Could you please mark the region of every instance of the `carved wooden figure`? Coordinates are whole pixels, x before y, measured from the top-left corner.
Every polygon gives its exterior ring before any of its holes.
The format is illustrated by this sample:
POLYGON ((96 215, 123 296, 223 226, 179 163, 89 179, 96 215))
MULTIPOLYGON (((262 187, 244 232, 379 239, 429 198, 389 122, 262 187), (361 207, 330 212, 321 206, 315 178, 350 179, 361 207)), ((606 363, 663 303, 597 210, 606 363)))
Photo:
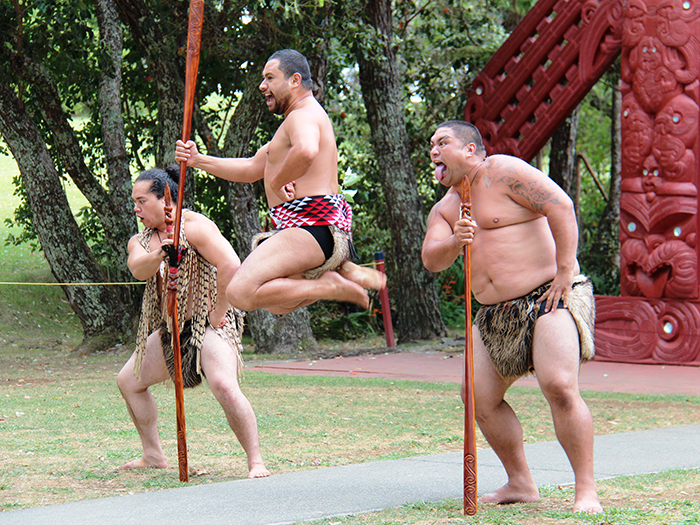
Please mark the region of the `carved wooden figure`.
POLYGON ((539 0, 475 80, 469 94, 464 118, 480 128, 488 154, 505 153, 531 160, 619 54, 621 55, 622 127, 622 171, 620 213, 621 297, 597 296, 596 359, 628 362, 700 365, 700 294, 697 233, 698 229, 699 136, 698 132, 700 93, 700 0, 539 0))

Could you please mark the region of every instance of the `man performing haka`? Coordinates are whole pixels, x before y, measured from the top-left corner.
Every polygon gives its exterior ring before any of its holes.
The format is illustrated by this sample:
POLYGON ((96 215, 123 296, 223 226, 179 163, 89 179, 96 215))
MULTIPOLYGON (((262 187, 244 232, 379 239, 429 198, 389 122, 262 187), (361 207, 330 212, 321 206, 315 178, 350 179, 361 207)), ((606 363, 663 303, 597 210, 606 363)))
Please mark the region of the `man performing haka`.
POLYGON ((542 391, 550 406, 557 438, 567 454, 575 475, 574 512, 601 513, 602 509, 597 494, 593 464, 593 424, 591 414, 578 389, 579 362, 591 359, 594 353, 593 334, 595 314, 592 284, 580 272, 576 257, 578 233, 573 204, 564 191, 543 173, 520 159, 506 155, 487 156, 478 128, 465 121, 449 121, 439 125, 431 140, 430 153, 438 182, 451 189, 431 210, 422 255, 426 268, 435 272, 447 269, 469 243, 473 296, 481 304, 473 325, 474 396, 476 419, 483 434, 502 462, 508 476, 507 485, 479 499, 483 503, 533 502, 540 496, 526 461, 521 426, 516 415, 504 398, 506 391, 520 377, 534 371, 542 391), (466 176, 471 188, 472 218, 460 218, 460 188, 466 176))
MULTIPOLYGON (((185 250, 180 262, 177 295, 178 304, 182 305, 179 325, 181 346, 183 383, 186 388, 201 384, 204 375, 213 394, 224 410, 228 422, 247 454, 249 478, 270 476, 261 456, 256 418, 251 404, 242 392, 238 383, 242 365, 240 353, 244 314, 230 307, 225 295, 226 287, 240 264, 236 253, 211 220, 190 210, 182 210, 180 244, 185 250)), ((142 468, 164 468, 168 465, 159 438, 157 419, 157 406, 149 388, 172 377, 174 370, 171 317, 166 312, 167 285, 167 249, 173 247, 173 241, 166 236, 167 216, 165 186, 176 196, 179 168, 174 166, 166 169, 152 169, 141 173, 134 184, 132 195, 135 213, 145 226, 144 230, 131 238, 128 244, 128 266, 135 278, 147 281, 142 303, 141 317, 137 334, 136 350, 118 374, 117 383, 141 439, 143 455, 119 467, 121 471, 142 468)))
POLYGON ((351 233, 352 211, 344 198, 338 194, 337 148, 331 122, 325 111, 313 96, 310 68, 305 57, 295 50, 287 49, 274 53, 266 62, 260 87, 270 111, 284 116, 284 120, 271 140, 251 158, 219 158, 199 153, 194 142, 177 141, 175 159, 224 179, 236 182, 252 182, 263 179, 271 217, 277 230, 256 236, 253 242, 254 249, 239 268, 227 290, 227 296, 232 305, 245 311, 263 308, 275 314, 284 314, 322 299, 351 302, 367 308, 369 301, 365 288, 380 289, 385 286, 385 275, 373 269, 359 267, 349 261, 354 252, 351 233))

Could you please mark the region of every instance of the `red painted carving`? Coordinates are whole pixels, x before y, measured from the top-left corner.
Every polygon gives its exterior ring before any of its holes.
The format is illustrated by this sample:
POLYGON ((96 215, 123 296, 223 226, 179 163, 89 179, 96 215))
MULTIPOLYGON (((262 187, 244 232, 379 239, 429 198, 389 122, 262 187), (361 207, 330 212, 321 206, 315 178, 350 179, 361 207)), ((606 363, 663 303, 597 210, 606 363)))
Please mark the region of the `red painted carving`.
POLYGON ((599 295, 596 299, 597 311, 596 334, 596 360, 653 364, 700 365, 700 307, 698 303, 674 301, 648 300, 640 298, 603 297, 599 295))
POLYGON ((700 295, 698 231, 698 198, 700 139, 698 128, 700 117, 700 0, 627 0, 589 1, 540 0, 473 82, 464 116, 481 130, 488 153, 508 153, 530 161, 619 53, 621 54, 622 128, 622 171, 620 213, 621 297, 599 297, 596 324, 597 359, 619 361, 700 365, 700 295))
POLYGON ((488 154, 507 153, 529 160, 537 153, 619 54, 622 9, 620 0, 588 1, 540 0, 531 10, 474 81, 468 95, 465 119, 475 124, 481 130, 488 154))
POLYGON ((700 63, 700 48, 696 37, 700 10, 693 0, 635 0, 625 4, 622 34, 622 89, 624 98, 622 120, 623 146, 630 146, 630 156, 623 161, 621 191, 621 294, 641 297, 697 300, 699 296, 698 284, 697 221, 698 201, 697 197, 698 103, 698 75, 700 63))

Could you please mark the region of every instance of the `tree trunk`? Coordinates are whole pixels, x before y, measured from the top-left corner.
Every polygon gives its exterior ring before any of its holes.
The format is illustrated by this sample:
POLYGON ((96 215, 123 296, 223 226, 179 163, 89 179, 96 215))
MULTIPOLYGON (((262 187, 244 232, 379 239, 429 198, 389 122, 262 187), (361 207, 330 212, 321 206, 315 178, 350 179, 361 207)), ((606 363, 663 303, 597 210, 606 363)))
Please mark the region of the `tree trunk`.
POLYGON ((387 205, 392 244, 387 264, 390 271, 390 295, 398 313, 396 321, 399 343, 415 339, 425 339, 446 334, 446 329, 441 318, 434 276, 422 266, 421 247, 425 232, 425 227, 421 200, 417 190, 414 169, 411 163, 401 97, 401 86, 395 66, 395 59, 392 47, 392 13, 390 0, 367 0, 364 6, 365 21, 380 34, 377 46, 365 46, 357 51, 360 74, 360 81, 380 177, 387 205), (376 50, 376 55, 369 56, 370 50, 376 50))
MULTIPOLYGON (((310 67, 313 81, 313 93, 320 105, 325 107, 325 83, 329 68, 328 59, 329 44, 331 36, 331 32, 326 30, 321 38, 316 41, 313 50, 313 54, 307 57, 310 63, 310 67)), ((332 4, 329 2, 324 9, 325 15, 322 27, 329 28, 332 8, 332 4)))
MULTIPOLYGON (((113 0, 122 19, 129 27, 131 36, 146 58, 158 95, 158 107, 155 152, 155 166, 164 167, 174 162, 175 142, 181 138, 182 134, 186 41, 188 22, 188 2, 172 2, 172 16, 169 26, 178 29, 175 33, 164 34, 162 30, 164 26, 154 21, 155 14, 142 0, 113 0)), ((193 207, 194 203, 193 195, 194 185, 191 170, 188 170, 184 190, 184 207, 193 207)))
POLYGON ((577 217, 579 217, 580 207, 580 179, 576 166, 576 146, 580 106, 577 106, 572 113, 560 127, 554 133, 551 140, 549 175, 570 197, 573 201, 577 217))
MULTIPOLYGON (((262 309, 248 313, 249 325, 257 353, 292 353, 303 348, 315 347, 316 343, 310 327, 310 314, 305 307, 280 317, 262 309)), ((259 80, 258 76, 259 68, 249 72, 249 80, 229 126, 225 140, 226 145, 221 152, 210 134, 200 126, 200 134, 206 142, 208 151, 211 155, 230 157, 244 157, 250 154, 249 145, 263 113, 266 109, 258 88, 259 80)), ((236 238, 236 250, 242 260, 250 253, 252 236, 261 231, 258 203, 254 184, 246 183, 227 183, 227 201, 236 238)))
MULTIPOLYGON (((110 196, 95 177, 85 163, 81 145, 69 121, 69 117, 64 110, 59 91, 52 76, 44 67, 25 58, 18 69, 19 76, 31 86, 40 105, 41 117, 50 132, 53 143, 53 150, 60 159, 62 167, 88 201, 99 217, 105 233, 105 238, 114 257, 124 261, 115 267, 118 271, 113 277, 119 281, 126 281, 132 278, 125 264, 128 256, 127 243, 136 226, 132 211, 125 217, 125 204, 115 205, 114 196, 110 196)), ((129 191, 127 203, 131 202, 129 191)))
POLYGON ((610 182, 608 197, 608 201, 603 211, 596 234, 596 238, 589 252, 589 257, 595 260, 595 266, 601 270, 608 270, 603 275, 603 281, 598 293, 610 295, 619 295, 620 280, 620 254, 619 231, 620 205, 621 153, 621 119, 620 115, 622 103, 619 85, 619 71, 617 81, 613 90, 611 109, 611 159, 610 182))
MULTIPOLYGON (((105 230, 105 240, 110 252, 110 276, 117 281, 125 281, 131 277, 127 264, 128 253, 126 240, 130 234, 138 229, 131 202, 131 194, 132 186, 121 105, 122 54, 123 50, 121 25, 113 0, 96 0, 96 10, 103 53, 100 68, 102 76, 99 88, 99 107, 105 158, 108 175, 108 184, 112 207, 112 212, 123 226, 119 231, 105 230)), ((132 287, 122 287, 124 301, 138 309, 141 293, 132 293, 132 287)))
MULTIPOLYGON (((0 84, 0 130, 19 166, 21 177, 26 189, 32 213, 32 218, 43 252, 58 283, 77 282, 97 283, 104 282, 104 276, 91 253, 79 230, 62 187, 60 179, 43 138, 13 92, 12 88, 6 84, 0 84)), ((65 286, 64 290, 71 306, 81 321, 86 340, 99 335, 108 337, 106 344, 112 344, 115 338, 123 341, 123 334, 131 328, 128 313, 112 288, 107 286, 65 286)))

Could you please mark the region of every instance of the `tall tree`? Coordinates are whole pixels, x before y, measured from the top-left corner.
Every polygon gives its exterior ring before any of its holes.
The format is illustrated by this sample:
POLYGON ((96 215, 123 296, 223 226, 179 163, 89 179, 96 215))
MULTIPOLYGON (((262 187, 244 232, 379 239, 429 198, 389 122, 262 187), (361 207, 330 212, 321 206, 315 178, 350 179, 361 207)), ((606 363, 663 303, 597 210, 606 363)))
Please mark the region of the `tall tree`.
POLYGON ((556 182, 569 196, 573 200, 577 218, 579 216, 580 196, 580 182, 576 165, 577 159, 576 148, 580 107, 577 106, 552 136, 551 143, 549 173, 550 178, 556 182))
MULTIPOLYGON (((0 131, 17 161, 23 183, 26 189, 32 211, 32 221, 42 248, 57 281, 63 283, 99 283, 105 281, 104 275, 92 255, 80 232, 72 213, 52 158, 44 140, 13 88, 5 83, 0 83, 0 131)), ((111 286, 63 286, 64 290, 71 306, 81 321, 86 340, 80 350, 89 350, 99 336, 107 337, 107 344, 120 339, 129 328, 128 312, 111 286)))
MULTIPOLYGON (((61 184, 61 173, 67 173, 82 191, 100 218, 103 229, 113 235, 110 244, 116 254, 125 253, 126 238, 121 243, 116 240, 127 228, 118 210, 114 210, 110 196, 84 162, 81 145, 61 97, 60 83, 71 76, 85 74, 76 58, 72 40, 82 36, 81 8, 67 4, 41 4, 42 10, 35 9, 36 3, 28 6, 19 0, 14 0, 12 11, 5 2, 0 9, 0 23, 4 29, 0 34, 0 70, 2 74, 0 105, 0 131, 17 161, 30 209, 29 218, 53 273, 59 282, 105 282, 105 275, 97 263, 74 218, 61 184), (46 21, 55 17, 59 19, 71 17, 72 24, 59 35, 65 48, 62 52, 54 48, 54 41, 44 39, 38 31, 45 31, 46 21), (59 80, 48 68, 63 65, 59 80)), ((130 312, 117 289, 104 286, 67 287, 63 289, 81 322, 86 339, 84 345, 101 335, 120 340, 131 329, 130 312)), ((74 100, 80 100, 82 94, 78 88, 70 92, 74 100)), ((115 278, 120 279, 125 276, 117 266, 115 278)))
POLYGON ((421 259, 421 246, 425 231, 422 201, 418 193, 403 113, 402 90, 396 67, 393 46, 393 27, 392 4, 390 0, 366 0, 363 7, 364 20, 373 31, 367 31, 367 35, 374 35, 376 39, 375 46, 358 46, 356 55, 359 66, 361 86, 381 181, 387 207, 392 244, 390 264, 393 269, 393 302, 402 306, 398 309, 397 328, 399 342, 444 335, 446 330, 441 318, 433 275, 424 268, 421 259))
MULTIPOLYGON (((99 112, 106 170, 109 175, 107 181, 112 210, 115 216, 119 218, 110 229, 105 230, 105 242, 108 247, 108 257, 116 279, 124 280, 131 276, 127 267, 127 252, 124 239, 136 230, 137 225, 131 203, 131 191, 132 187, 121 102, 123 37, 121 24, 113 0, 96 0, 95 5, 100 37, 100 52, 98 56, 100 76, 98 95, 99 112)), ((136 306, 140 297, 140 293, 134 293, 124 297, 131 306, 136 306)))
POLYGON ((590 246, 582 259, 582 263, 596 273, 595 285, 598 293, 609 295, 619 295, 620 277, 620 248, 619 237, 621 162, 621 110, 622 106, 621 93, 619 87, 619 65, 615 65, 607 75, 607 80, 610 84, 611 103, 608 109, 610 116, 610 176, 608 198, 593 235, 590 246))

